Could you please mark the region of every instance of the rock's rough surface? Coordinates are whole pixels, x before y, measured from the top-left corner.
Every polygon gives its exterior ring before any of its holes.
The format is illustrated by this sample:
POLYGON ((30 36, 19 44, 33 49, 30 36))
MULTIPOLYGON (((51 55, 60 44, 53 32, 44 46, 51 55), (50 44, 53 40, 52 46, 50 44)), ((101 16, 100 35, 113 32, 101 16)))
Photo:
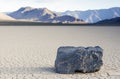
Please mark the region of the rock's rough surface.
POLYGON ((102 48, 98 46, 94 47, 86 47, 88 48, 83 47, 79 47, 65 46, 66 47, 62 47, 58 48, 57 55, 55 62, 55 66, 56 70, 57 73, 68 74, 75 73, 77 71, 85 73, 90 72, 94 72, 100 70, 100 69, 103 64, 102 58, 103 54, 103 50, 102 48))

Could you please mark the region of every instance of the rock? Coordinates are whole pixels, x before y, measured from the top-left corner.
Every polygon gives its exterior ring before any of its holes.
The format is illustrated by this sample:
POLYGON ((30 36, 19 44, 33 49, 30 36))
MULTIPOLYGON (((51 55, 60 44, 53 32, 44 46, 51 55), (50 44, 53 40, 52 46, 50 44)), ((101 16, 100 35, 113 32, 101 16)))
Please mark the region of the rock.
POLYGON ((103 54, 103 50, 102 48, 98 46, 94 47, 86 47, 88 48, 83 47, 79 47, 65 46, 66 47, 62 47, 58 48, 57 55, 55 62, 55 66, 57 74, 58 73, 65 74, 69 74, 77 72, 77 71, 85 73, 92 72, 94 72, 100 70, 100 69, 103 64, 102 58, 103 54))

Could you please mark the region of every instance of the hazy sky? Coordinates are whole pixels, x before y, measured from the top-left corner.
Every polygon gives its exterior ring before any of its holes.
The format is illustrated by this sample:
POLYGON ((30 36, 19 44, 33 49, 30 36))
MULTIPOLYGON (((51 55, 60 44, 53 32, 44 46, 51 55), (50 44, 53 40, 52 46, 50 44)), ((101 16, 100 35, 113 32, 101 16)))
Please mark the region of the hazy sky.
POLYGON ((40 8, 45 7, 53 11, 60 11, 73 10, 71 11, 76 10, 81 10, 96 9, 108 8, 113 7, 120 7, 120 0, 0 0, 0 12, 7 12, 16 10, 21 7, 29 6, 38 8, 38 7, 40 8))

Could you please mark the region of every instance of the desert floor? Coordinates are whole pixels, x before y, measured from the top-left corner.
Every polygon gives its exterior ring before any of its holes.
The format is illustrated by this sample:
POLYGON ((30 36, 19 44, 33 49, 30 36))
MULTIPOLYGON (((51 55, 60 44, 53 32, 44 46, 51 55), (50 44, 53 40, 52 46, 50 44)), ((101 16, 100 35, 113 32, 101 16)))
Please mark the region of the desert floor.
POLYGON ((101 27, 99 26, 95 27, 88 26, 82 27, 70 26, 72 27, 66 26, 0 26, 0 79, 120 79, 120 27, 101 27), (91 46, 97 46, 97 45, 101 46, 104 50, 103 55, 103 60, 104 64, 101 69, 100 71, 93 73, 89 73, 85 74, 81 73, 69 74, 61 74, 55 73, 55 71, 54 64, 57 52, 57 48, 61 46, 86 46, 84 47, 91 46))

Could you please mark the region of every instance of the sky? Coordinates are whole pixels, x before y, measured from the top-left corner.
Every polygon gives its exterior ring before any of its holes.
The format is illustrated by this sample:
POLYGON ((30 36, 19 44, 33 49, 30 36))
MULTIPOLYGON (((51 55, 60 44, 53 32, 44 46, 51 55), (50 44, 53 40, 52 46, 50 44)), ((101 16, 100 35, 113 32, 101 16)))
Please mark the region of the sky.
POLYGON ((76 10, 81 10, 85 11, 83 10, 94 9, 105 9, 113 7, 120 7, 120 0, 0 0, 0 12, 9 12, 14 11, 22 7, 31 6, 31 7, 40 8, 47 8, 53 11, 61 12, 69 10, 73 11, 76 10))

